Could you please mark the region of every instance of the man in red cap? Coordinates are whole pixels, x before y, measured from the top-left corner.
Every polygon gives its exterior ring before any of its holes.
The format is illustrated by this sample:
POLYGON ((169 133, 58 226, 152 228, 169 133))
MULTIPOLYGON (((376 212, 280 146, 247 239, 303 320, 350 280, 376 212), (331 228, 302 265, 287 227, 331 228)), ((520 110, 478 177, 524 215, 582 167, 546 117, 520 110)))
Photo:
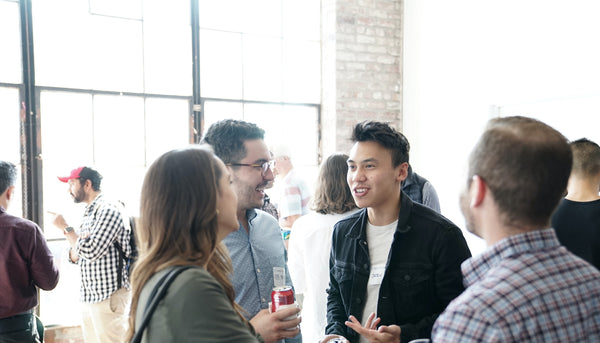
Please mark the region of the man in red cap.
POLYGON ((102 177, 96 170, 88 167, 80 167, 71 171, 69 176, 59 178, 60 182, 68 183, 68 189, 76 204, 82 202, 86 204, 82 223, 78 230, 68 225, 64 217, 58 213, 53 220, 53 224, 62 230, 70 244, 69 258, 70 262, 79 264, 81 272, 81 295, 84 337, 86 342, 115 342, 122 341, 125 332, 127 319, 125 309, 129 301, 130 285, 124 259, 131 255, 130 235, 131 231, 128 218, 124 213, 123 207, 119 202, 106 199, 100 188, 102 177))

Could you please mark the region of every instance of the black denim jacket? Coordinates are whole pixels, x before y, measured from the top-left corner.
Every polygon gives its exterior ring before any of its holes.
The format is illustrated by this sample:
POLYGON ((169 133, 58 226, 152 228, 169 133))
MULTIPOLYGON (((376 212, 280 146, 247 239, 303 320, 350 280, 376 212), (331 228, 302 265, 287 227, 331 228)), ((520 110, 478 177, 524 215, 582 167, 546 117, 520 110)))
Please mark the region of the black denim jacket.
MULTIPOLYGON (((393 240, 379 294, 377 314, 381 319, 380 325, 388 325, 395 324, 401 327, 401 342, 407 342, 416 338, 430 337, 433 324, 438 316, 450 302, 464 290, 460 266, 463 261, 471 256, 470 251, 460 229, 450 221, 434 211, 411 200, 402 191, 398 225, 393 240)), ((342 335, 352 342, 358 342, 358 335, 343 323, 353 314, 361 323, 370 271, 370 261, 366 238, 367 210, 363 209, 357 213, 342 220, 335 225, 330 258, 330 286, 328 290, 326 333, 342 335)))

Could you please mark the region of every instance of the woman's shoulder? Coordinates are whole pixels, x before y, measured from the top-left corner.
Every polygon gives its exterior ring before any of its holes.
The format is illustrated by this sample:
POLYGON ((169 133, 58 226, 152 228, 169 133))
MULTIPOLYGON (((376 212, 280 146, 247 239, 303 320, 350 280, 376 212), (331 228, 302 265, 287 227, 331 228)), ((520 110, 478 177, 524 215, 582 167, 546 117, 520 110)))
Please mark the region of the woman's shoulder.
POLYGON ((174 294, 179 294, 178 296, 187 293, 192 293, 197 296, 204 294, 208 291, 224 292, 221 285, 218 282, 207 270, 201 267, 193 267, 183 271, 172 283, 169 289, 169 293, 174 294))

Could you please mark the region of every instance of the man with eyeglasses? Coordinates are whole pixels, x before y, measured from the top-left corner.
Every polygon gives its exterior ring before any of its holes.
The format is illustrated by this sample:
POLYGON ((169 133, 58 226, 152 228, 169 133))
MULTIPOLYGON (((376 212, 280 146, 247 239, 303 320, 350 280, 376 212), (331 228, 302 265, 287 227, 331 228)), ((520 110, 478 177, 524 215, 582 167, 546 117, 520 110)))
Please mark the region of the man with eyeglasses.
POLYGON ((301 319, 284 320, 299 313, 299 309, 295 308, 284 309, 272 314, 268 310, 271 292, 274 286, 285 285, 292 285, 286 263, 285 250, 279 225, 274 217, 258 209, 262 207, 267 186, 274 178, 270 165, 270 153, 264 141, 264 131, 254 124, 238 120, 226 119, 213 124, 203 137, 202 142, 211 146, 216 154, 227 166, 233 178, 233 186, 238 198, 237 214, 240 225, 239 229, 226 237, 223 241, 227 247, 232 260, 233 268, 232 282, 235 289, 236 301, 246 312, 246 317, 258 333, 268 342, 283 340, 287 342, 302 342, 298 327, 301 319))

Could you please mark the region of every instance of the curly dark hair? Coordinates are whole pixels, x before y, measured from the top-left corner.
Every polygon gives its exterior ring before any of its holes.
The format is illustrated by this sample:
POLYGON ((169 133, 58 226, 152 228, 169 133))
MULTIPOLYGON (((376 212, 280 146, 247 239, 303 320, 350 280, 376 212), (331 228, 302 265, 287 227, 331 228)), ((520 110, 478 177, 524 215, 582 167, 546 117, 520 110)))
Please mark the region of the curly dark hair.
POLYGON ((225 163, 237 163, 246 156, 247 152, 243 144, 247 140, 264 139, 264 130, 260 128, 255 124, 239 120, 226 119, 217 122, 210 126, 201 141, 201 143, 208 144, 213 148, 215 154, 225 163))

